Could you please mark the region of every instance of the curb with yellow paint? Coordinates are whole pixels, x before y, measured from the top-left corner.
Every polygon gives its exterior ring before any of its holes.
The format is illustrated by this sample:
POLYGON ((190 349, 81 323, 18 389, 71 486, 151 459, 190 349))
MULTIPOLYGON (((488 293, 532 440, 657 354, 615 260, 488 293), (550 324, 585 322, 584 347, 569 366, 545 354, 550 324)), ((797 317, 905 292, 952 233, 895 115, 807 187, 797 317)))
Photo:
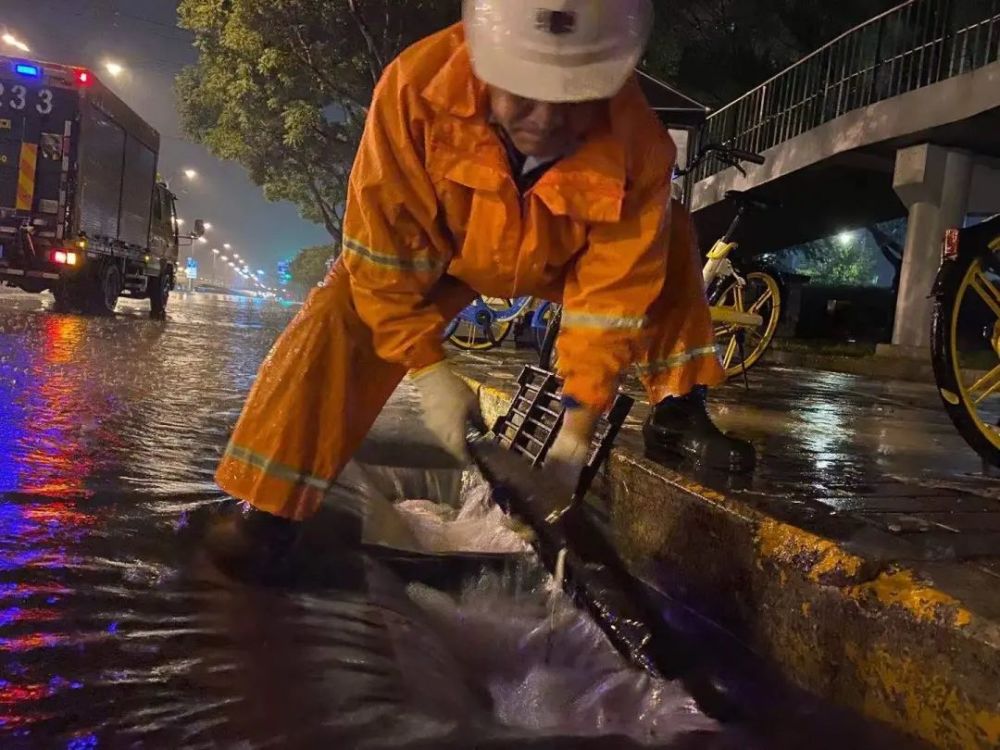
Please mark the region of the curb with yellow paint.
MULTIPOLYGON (((1000 623, 980 616, 909 569, 860 557, 831 540, 776 519, 736 498, 704 488, 675 472, 623 450, 615 450, 596 489, 610 507, 616 544, 623 555, 639 567, 653 560, 685 583, 681 596, 704 609, 775 664, 790 681, 831 702, 858 711, 941 748, 955 750, 1000 748, 1000 623)), ((479 395, 484 416, 489 424, 508 409, 511 394, 468 379, 479 395)))

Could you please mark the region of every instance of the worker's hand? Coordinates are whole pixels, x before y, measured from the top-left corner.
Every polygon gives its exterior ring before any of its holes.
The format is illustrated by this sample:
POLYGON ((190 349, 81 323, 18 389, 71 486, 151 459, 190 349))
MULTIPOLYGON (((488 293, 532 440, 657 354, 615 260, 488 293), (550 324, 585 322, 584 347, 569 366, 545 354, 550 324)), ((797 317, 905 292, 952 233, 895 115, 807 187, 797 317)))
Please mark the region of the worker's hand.
POLYGON ((466 440, 469 424, 482 425, 482 420, 476 395, 466 383, 456 375, 444 360, 434 365, 411 373, 411 378, 418 390, 421 402, 423 420, 426 426, 437 438, 451 455, 464 464, 470 463, 466 440))
POLYGON ((566 410, 562 427, 546 457, 544 468, 547 476, 553 480, 561 496, 553 499, 554 510, 548 520, 553 523, 571 506, 580 480, 581 474, 589 459, 591 450, 591 443, 598 415, 585 408, 577 407, 566 410))

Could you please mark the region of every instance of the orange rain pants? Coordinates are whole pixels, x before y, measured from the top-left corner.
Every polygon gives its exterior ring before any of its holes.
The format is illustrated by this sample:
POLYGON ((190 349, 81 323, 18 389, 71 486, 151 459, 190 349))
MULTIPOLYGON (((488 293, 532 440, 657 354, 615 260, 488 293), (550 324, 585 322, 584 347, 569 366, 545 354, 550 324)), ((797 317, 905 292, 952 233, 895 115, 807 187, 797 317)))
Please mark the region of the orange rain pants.
MULTIPOLYGON (((406 366, 385 361, 376 353, 372 332, 359 316, 348 273, 341 262, 332 271, 324 287, 316 289, 265 360, 215 478, 223 490, 263 511, 300 521, 314 514, 334 481, 361 444, 381 410, 407 372, 406 366)), ((652 404, 672 395, 684 395, 697 385, 717 385, 724 377, 716 352, 710 315, 705 295, 690 216, 676 202, 673 206, 664 289, 648 311, 646 327, 639 342, 637 367, 652 404)), ((447 321, 473 300, 475 292, 460 280, 445 275, 430 292, 428 302, 447 321)), ((536 295, 560 301, 559 290, 536 290, 536 295)))

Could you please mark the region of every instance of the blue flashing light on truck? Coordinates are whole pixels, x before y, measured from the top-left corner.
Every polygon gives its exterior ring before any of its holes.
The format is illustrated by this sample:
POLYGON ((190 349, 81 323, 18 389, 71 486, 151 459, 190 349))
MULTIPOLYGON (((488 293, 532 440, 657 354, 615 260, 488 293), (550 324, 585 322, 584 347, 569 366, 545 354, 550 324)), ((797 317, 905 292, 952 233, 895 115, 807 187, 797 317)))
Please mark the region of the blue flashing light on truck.
POLYGON ((196 222, 193 235, 179 234, 174 194, 157 177, 160 135, 86 69, 0 56, 0 282, 33 293, 52 291, 60 309, 111 315, 120 296, 150 300, 150 316, 163 317, 175 279, 180 244, 203 234, 203 222, 196 222))

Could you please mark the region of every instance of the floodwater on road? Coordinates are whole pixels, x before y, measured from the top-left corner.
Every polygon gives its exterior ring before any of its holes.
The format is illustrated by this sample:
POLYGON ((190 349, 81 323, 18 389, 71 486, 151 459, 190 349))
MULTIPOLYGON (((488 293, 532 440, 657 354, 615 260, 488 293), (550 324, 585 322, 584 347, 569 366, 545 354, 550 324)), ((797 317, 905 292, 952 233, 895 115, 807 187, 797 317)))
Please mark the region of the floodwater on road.
MULTIPOLYGON (((31 296, 0 290, 0 746, 5 748, 202 747, 486 748, 513 747, 778 747, 778 741, 753 739, 704 715, 678 684, 651 678, 625 664, 591 620, 550 589, 529 554, 516 553, 510 567, 467 577, 446 591, 408 580, 369 554, 337 559, 339 585, 266 588, 228 580, 208 564, 201 549, 202 530, 226 499, 211 480, 214 468, 261 360, 297 308, 249 299, 177 295, 165 323, 148 320, 144 305, 123 301, 115 318, 100 319, 54 314, 49 296, 31 296)), ((518 550, 518 538, 489 507, 446 512, 423 503, 409 503, 397 529, 442 545, 473 536, 494 549, 518 550)), ((413 399, 404 392, 383 416, 394 436, 409 429, 413 399)), ((427 486, 461 482, 431 466, 427 486)), ((466 476, 465 490, 480 498, 484 489, 466 476)), ((811 745, 831 733, 817 723, 811 745)), ((780 746, 800 747, 802 734, 780 746)))

